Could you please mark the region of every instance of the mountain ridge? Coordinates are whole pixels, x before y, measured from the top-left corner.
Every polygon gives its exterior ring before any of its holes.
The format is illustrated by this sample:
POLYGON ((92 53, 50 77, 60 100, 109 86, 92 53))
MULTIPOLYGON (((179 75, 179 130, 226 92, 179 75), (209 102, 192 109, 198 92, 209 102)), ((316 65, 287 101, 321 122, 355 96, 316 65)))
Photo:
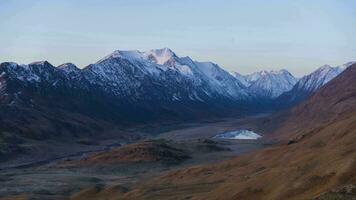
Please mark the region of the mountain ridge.
POLYGON ((303 77, 295 84, 291 90, 286 92, 282 94, 277 98, 277 102, 285 107, 297 104, 311 95, 320 88, 336 77, 347 68, 352 65, 356 62, 349 62, 340 66, 332 67, 329 65, 324 65, 320 67, 311 73, 303 77))
MULTIPOLYGON (((44 79, 53 79, 53 84, 64 84, 69 87, 88 91, 92 90, 116 98, 121 97, 130 98, 132 102, 154 99, 167 102, 175 102, 186 101, 187 103, 192 101, 205 104, 210 104, 216 101, 224 102, 230 104, 255 104, 264 107, 270 106, 275 107, 273 102, 277 102, 278 106, 287 107, 297 103, 329 81, 354 62, 350 62, 334 68, 326 65, 300 79, 295 78, 291 73, 284 69, 277 71, 262 71, 243 76, 237 73, 229 73, 215 63, 194 61, 189 57, 178 57, 170 48, 152 49, 147 51, 129 50, 124 51, 120 50, 115 51, 96 62, 81 69, 71 63, 65 63, 55 67, 47 61, 39 61, 24 65, 8 62, 9 66, 20 71, 17 78, 31 83, 40 82, 44 79), (317 82, 308 88, 302 88, 308 82, 317 82), (55 80, 57 75, 60 80, 55 80)), ((13 74, 17 70, 12 70, 13 74)))

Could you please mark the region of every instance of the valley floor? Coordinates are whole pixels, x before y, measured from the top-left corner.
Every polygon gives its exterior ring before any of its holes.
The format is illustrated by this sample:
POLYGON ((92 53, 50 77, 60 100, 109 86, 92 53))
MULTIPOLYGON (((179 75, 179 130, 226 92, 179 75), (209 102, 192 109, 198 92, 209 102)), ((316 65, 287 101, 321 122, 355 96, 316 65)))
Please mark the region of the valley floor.
MULTIPOLYGON (((217 134, 227 131, 242 129, 250 129, 258 132, 263 135, 268 130, 262 130, 259 124, 268 117, 269 114, 261 114, 243 118, 233 119, 225 119, 217 121, 210 121, 199 123, 194 123, 178 124, 167 126, 157 126, 157 125, 141 127, 129 131, 136 131, 145 138, 164 143, 172 146, 172 148, 183 149, 189 158, 181 161, 173 162, 126 162, 94 164, 85 161, 91 159, 86 159, 88 152, 78 152, 71 156, 63 156, 59 159, 41 161, 22 165, 18 163, 17 167, 4 167, 0 172, 0 197, 19 196, 20 199, 30 197, 42 199, 65 199, 70 195, 85 188, 96 187, 101 187, 105 185, 121 185, 124 190, 137 183, 150 178, 167 173, 171 170, 179 169, 196 165, 212 163, 228 159, 233 157, 239 155, 269 146, 263 139, 255 141, 229 140, 212 140, 211 138, 217 134), (79 164, 73 164, 78 160, 85 160, 79 164)), ((112 143, 118 145, 119 142, 106 142, 101 152, 110 152, 112 143)))

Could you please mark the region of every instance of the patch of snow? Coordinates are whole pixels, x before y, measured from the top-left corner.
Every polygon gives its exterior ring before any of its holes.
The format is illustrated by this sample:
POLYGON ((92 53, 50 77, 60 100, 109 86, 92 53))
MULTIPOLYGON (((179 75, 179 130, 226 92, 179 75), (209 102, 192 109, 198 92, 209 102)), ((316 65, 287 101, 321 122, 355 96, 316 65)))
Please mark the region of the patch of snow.
POLYGON ((218 139, 231 139, 248 140, 256 140, 262 137, 262 136, 252 131, 248 130, 236 130, 234 131, 230 131, 219 134, 213 137, 213 138, 218 139))
POLYGON ((266 71, 262 71, 258 72, 255 72, 251 74, 245 76, 246 81, 250 83, 253 82, 254 82, 261 78, 262 75, 266 73, 266 71))
POLYGON ((30 65, 43 65, 48 61, 36 61, 29 64, 30 65))
POLYGON ((181 65, 178 67, 177 68, 179 71, 180 72, 185 75, 193 75, 193 73, 189 66, 185 65, 181 65))
POLYGON ((59 65, 57 68, 62 70, 66 72, 67 73, 73 73, 80 72, 80 69, 78 67, 71 63, 64 63, 66 64, 59 65))

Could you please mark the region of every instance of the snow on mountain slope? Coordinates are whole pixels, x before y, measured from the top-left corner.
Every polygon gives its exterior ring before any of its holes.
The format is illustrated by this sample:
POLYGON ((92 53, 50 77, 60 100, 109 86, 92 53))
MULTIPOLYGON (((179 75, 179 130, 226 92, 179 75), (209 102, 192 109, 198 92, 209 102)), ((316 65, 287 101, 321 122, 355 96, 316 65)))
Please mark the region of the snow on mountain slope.
POLYGON ((248 97, 248 93, 246 90, 244 85, 235 78, 229 73, 221 68, 216 64, 211 62, 194 62, 194 63, 199 71, 201 72, 204 77, 209 83, 211 88, 217 92, 222 95, 227 94, 232 97, 235 98, 246 98, 248 97))
POLYGON ((341 73, 342 72, 347 68, 356 63, 356 61, 350 61, 352 62, 348 62, 339 66, 336 67, 336 69, 337 67, 340 72, 341 73))
POLYGON ((62 70, 66 72, 67 73, 73 73, 75 74, 80 73, 81 70, 78 67, 71 63, 65 63, 63 64, 58 66, 57 68, 62 70))
POLYGON ((266 75, 264 74, 268 73, 267 71, 263 70, 264 71, 255 72, 251 74, 246 75, 245 78, 246 81, 251 84, 252 83, 256 81, 262 77, 260 76, 266 75))
POLYGON ((303 77, 299 80, 291 90, 284 93, 279 97, 279 101, 280 101, 288 105, 297 103, 301 101, 306 98, 314 92, 333 79, 346 69, 348 67, 355 63, 356 62, 349 62, 340 66, 332 67, 329 65, 324 65, 320 67, 316 70, 310 74, 303 77))
POLYGON ((250 103, 250 97, 247 90, 238 80, 214 63, 193 61, 190 57, 179 57, 169 49, 152 50, 144 52, 136 51, 115 51, 97 62, 80 69, 73 64, 67 63, 55 67, 46 61, 35 62, 27 65, 20 65, 16 63, 0 63, 1 85, 0 84, 1 103, 8 105, 15 100, 16 105, 40 107, 46 109, 56 108, 104 119, 128 121, 133 120, 141 121, 157 119, 189 119, 199 116, 215 116, 246 112, 246 104, 250 103), (4 94, 8 95, 7 101, 2 101, 4 94))
POLYGON ((2 81, 6 83, 6 88, 3 88, 3 93, 5 89, 6 91, 8 101, 6 102, 10 105, 13 105, 21 103, 25 106, 32 106, 34 102, 33 97, 35 93, 38 94, 43 95, 43 98, 38 98, 39 101, 45 101, 44 99, 52 95, 52 97, 66 93, 70 93, 77 87, 73 87, 75 84, 69 77, 67 73, 61 69, 55 67, 46 61, 37 61, 39 62, 34 62, 27 65, 20 65, 16 63, 10 62, 0 63, 0 74, 2 74, 2 81))
POLYGON ((246 87, 250 86, 250 83, 247 81, 246 77, 237 72, 232 72, 231 74, 239 81, 246 87))
POLYGON ((277 71, 266 71, 256 72, 250 75, 246 75, 246 79, 249 83, 249 92, 258 97, 268 98, 272 98, 272 99, 277 97, 283 93, 290 90, 296 84, 297 80, 295 77, 286 70, 281 70, 277 71))
MULTIPOLYGON (((167 48, 144 51, 125 51, 117 50, 97 62, 82 69, 77 68, 74 64, 68 63, 55 67, 46 61, 35 62, 27 65, 19 65, 15 63, 2 63, 0 67, 0 73, 5 74, 6 80, 14 80, 22 82, 27 86, 40 89, 45 87, 45 92, 58 88, 63 93, 67 90, 75 89, 88 96, 103 95, 122 102, 157 102, 169 105, 180 103, 187 105, 191 103, 206 104, 213 103, 224 106, 227 102, 235 104, 242 102, 252 102, 275 98, 289 90, 294 86, 297 81, 287 70, 273 71, 263 71, 244 76, 237 73, 232 75, 213 62, 201 62, 195 61, 188 57, 179 57, 171 50, 167 48)), ((329 81, 352 63, 347 64, 334 68, 323 66, 314 73, 304 78, 297 83, 307 91, 312 91, 329 81)), ((80 102, 80 96, 74 97, 80 102)), ((10 86, 15 85, 10 82, 10 86)))
POLYGON ((304 91, 312 92, 324 85, 343 71, 341 68, 337 67, 334 68, 329 65, 323 65, 315 71, 309 75, 304 77, 300 80, 296 86, 304 91))
POLYGON ((172 57, 176 57, 175 53, 170 49, 168 48, 164 48, 162 49, 158 49, 150 50, 146 52, 144 52, 145 57, 151 61, 157 64, 163 65, 167 63, 172 57))
POLYGON ((150 50, 145 52, 135 51, 116 51, 98 62, 85 68, 84 71, 92 82, 100 83, 102 85, 108 84, 116 88, 112 88, 119 94, 135 91, 136 95, 140 93, 137 89, 142 88, 142 83, 150 85, 145 87, 155 88, 157 84, 163 87, 169 85, 172 87, 165 90, 172 92, 168 93, 176 98, 183 98, 183 93, 189 94, 189 98, 201 101, 206 98, 219 97, 229 98, 233 100, 240 100, 249 97, 243 85, 231 75, 214 63, 206 62, 200 62, 194 61, 188 57, 178 57, 174 52, 167 48, 162 49, 150 50), (100 78, 95 80, 95 76, 100 78), (118 90, 125 90, 119 92, 118 90))
POLYGON ((46 61, 35 62, 28 65, 19 65, 15 63, 4 63, 1 71, 7 74, 12 79, 23 81, 26 85, 36 82, 36 87, 40 85, 62 86, 80 89, 100 91, 110 96, 122 99, 127 98, 133 101, 155 100, 166 101, 188 101, 213 102, 215 99, 233 101, 247 100, 249 95, 242 83, 237 80, 231 75, 214 63, 194 61, 188 57, 179 57, 171 50, 167 48, 145 51, 125 51, 117 50, 97 62, 82 69, 77 68, 73 63, 66 63, 61 65, 56 68, 46 61))
POLYGON ((54 81, 58 78, 62 78, 57 76, 57 74, 59 70, 54 67, 49 63, 46 61, 40 61, 38 62, 34 62, 27 65, 18 65, 17 63, 9 62, 1 63, 1 69, 2 73, 5 73, 8 77, 22 81, 29 82, 40 82, 45 81, 49 82, 54 81))
POLYGON ((320 67, 315 71, 308 75, 300 79, 296 85, 296 89, 306 91, 308 92, 312 92, 318 89, 334 78, 347 68, 349 66, 353 63, 351 62, 341 66, 333 67, 329 65, 324 65, 320 67))

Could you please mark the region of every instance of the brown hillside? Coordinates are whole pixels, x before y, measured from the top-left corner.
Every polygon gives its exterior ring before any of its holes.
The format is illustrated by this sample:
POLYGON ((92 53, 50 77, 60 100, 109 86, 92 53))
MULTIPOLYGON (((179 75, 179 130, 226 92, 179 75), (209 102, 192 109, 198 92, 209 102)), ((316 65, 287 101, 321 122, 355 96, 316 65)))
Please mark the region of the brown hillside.
POLYGON ((94 164, 99 165, 103 165, 119 163, 130 162, 151 162, 155 161, 172 162, 179 162, 189 158, 189 154, 184 151, 171 145, 167 141, 163 140, 149 140, 140 142, 119 147, 103 152, 90 154, 84 158, 79 160, 67 161, 63 164, 88 165, 92 165, 94 164))

